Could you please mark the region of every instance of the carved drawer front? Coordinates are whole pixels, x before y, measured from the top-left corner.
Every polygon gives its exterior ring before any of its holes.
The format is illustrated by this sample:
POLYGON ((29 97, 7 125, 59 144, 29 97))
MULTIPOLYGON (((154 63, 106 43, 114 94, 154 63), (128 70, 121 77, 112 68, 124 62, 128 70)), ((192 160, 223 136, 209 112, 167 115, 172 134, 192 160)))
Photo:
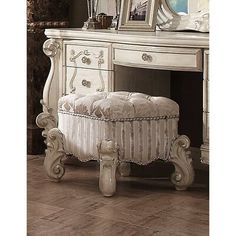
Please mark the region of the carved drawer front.
POLYGON ((74 45, 66 44, 65 47, 65 64, 63 65, 70 66, 83 68, 87 68, 100 69, 109 70, 108 63, 108 48, 104 47, 88 46, 78 45, 74 45))
POLYGON ((109 71, 88 69, 66 67, 66 88, 65 90, 66 94, 80 92, 78 93, 86 94, 95 92, 100 91, 108 91, 109 86, 108 81, 109 71))
POLYGON ((113 45, 114 50, 113 63, 116 64, 137 67, 159 69, 190 71, 202 71, 202 52, 200 49, 178 48, 152 47, 144 46, 126 45, 117 44, 113 45))

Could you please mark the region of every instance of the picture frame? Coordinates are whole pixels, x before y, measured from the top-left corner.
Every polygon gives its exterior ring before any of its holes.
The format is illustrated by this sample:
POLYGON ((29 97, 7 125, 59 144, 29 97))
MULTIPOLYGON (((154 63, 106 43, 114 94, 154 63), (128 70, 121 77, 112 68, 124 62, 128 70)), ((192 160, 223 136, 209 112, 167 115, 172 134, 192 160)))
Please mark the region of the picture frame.
POLYGON ((120 16, 118 30, 133 31, 155 31, 156 27, 157 15, 158 1, 154 0, 122 0, 121 5, 120 16))

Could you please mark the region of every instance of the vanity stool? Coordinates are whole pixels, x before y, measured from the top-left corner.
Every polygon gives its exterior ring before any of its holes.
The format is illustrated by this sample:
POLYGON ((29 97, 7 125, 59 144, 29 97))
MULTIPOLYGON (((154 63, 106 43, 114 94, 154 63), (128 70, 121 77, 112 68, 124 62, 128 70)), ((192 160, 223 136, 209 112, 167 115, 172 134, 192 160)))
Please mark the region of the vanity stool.
POLYGON ((80 94, 72 94, 61 97, 58 103, 58 117, 59 121, 58 128, 54 128, 49 131, 47 137, 47 147, 44 165, 47 172, 48 176, 55 180, 60 180, 64 173, 63 159, 69 154, 76 156, 81 161, 97 160, 100 161, 100 167, 99 188, 104 196, 112 196, 116 189, 116 170, 118 166, 121 175, 125 176, 129 175, 130 167, 130 162, 142 165, 146 165, 158 159, 172 162, 175 167, 175 171, 170 178, 177 190, 184 190, 193 183, 194 175, 192 161, 187 150, 190 144, 189 138, 184 135, 178 136, 179 107, 177 103, 170 99, 163 97, 153 97, 140 93, 118 92, 98 92, 96 93, 84 95, 80 94))

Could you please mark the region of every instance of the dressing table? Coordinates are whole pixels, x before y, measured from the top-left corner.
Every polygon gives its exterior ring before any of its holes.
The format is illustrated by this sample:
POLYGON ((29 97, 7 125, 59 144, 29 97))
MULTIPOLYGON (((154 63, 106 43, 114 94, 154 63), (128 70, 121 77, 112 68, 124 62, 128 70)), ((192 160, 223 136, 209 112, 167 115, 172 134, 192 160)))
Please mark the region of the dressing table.
POLYGON ((172 71, 182 71, 203 72, 203 143, 201 146, 201 162, 209 164, 209 124, 208 87, 209 79, 208 75, 209 39, 208 33, 180 32, 166 32, 162 31, 150 32, 139 32, 103 30, 90 30, 84 31, 80 29, 47 29, 45 33, 48 39, 43 46, 43 51, 51 59, 51 69, 44 87, 43 98, 41 102, 43 106, 43 111, 37 118, 37 123, 39 127, 44 128, 43 134, 46 138, 48 130, 57 126, 57 103, 59 98, 64 95, 77 92, 86 94, 98 91, 115 91, 115 65, 124 66, 128 68, 141 68, 172 71))

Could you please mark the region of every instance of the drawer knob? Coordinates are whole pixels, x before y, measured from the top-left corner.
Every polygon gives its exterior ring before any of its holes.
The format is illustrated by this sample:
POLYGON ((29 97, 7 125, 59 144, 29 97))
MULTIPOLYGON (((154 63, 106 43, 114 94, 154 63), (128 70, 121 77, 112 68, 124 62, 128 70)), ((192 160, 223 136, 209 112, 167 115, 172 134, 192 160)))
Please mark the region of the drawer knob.
POLYGON ((84 79, 83 81, 82 79, 82 85, 89 88, 91 87, 91 82, 84 79))
POLYGON ((81 60, 83 64, 85 64, 89 65, 91 62, 90 58, 86 57, 87 56, 83 56, 81 60))
POLYGON ((142 56, 142 60, 144 61, 151 62, 152 60, 152 56, 147 54, 148 53, 143 53, 142 56))

